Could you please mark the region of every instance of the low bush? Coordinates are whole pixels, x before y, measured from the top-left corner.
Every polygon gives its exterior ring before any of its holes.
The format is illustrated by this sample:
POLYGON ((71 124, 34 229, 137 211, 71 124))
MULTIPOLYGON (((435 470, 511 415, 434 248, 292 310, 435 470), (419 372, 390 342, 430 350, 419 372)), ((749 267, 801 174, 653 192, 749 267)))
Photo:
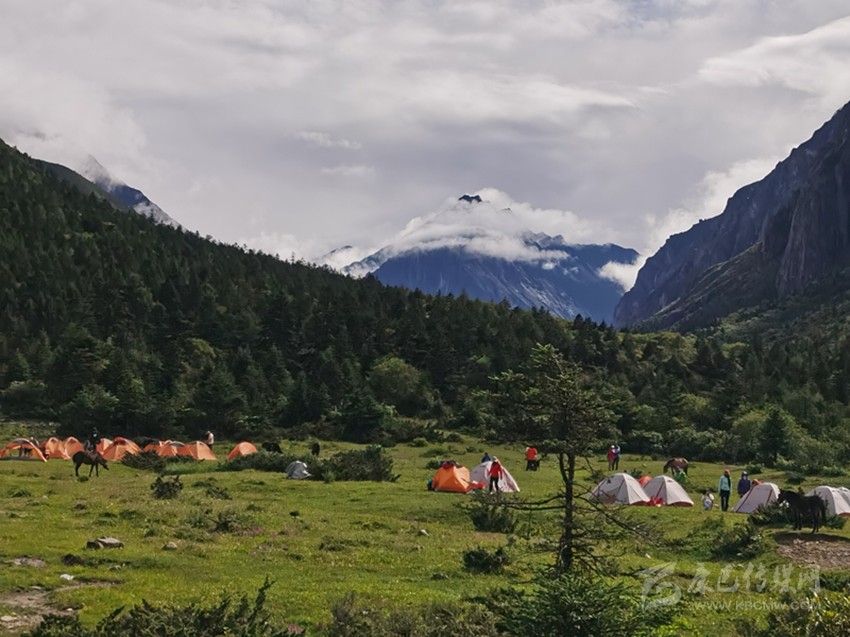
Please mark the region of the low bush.
POLYGON ((850 633, 850 596, 843 594, 818 594, 803 600, 789 597, 782 599, 783 603, 775 605, 775 609, 768 613, 765 624, 760 625, 752 618, 743 618, 736 621, 738 632, 744 637, 844 637, 850 633))
POLYGON ((558 637, 568 635, 574 637, 654 637, 680 634, 672 625, 674 606, 646 603, 637 591, 633 591, 620 583, 611 583, 601 578, 587 574, 569 573, 556 578, 541 578, 536 586, 528 593, 508 594, 492 602, 496 613, 502 617, 501 624, 508 635, 533 635, 543 637, 558 637))
POLYGON ((789 522, 789 515, 787 509, 783 507, 777 502, 773 502, 768 505, 759 508, 749 516, 749 520, 756 526, 786 526, 789 522))
POLYGON ((314 479, 324 479, 324 474, 331 471, 336 481, 396 481, 399 476, 393 473, 393 459, 382 447, 374 445, 362 450, 354 450, 338 453, 323 461, 309 466, 314 479))
POLYGON ((493 498, 488 494, 482 491, 477 491, 472 496, 470 501, 463 506, 470 517, 474 527, 477 531, 501 533, 513 533, 517 525, 515 512, 508 508, 502 500, 493 498))
POLYGON ((152 494, 155 499, 174 499, 178 497, 183 488, 183 484, 180 480, 180 476, 176 475, 169 479, 165 479, 161 476, 157 476, 156 480, 149 486, 152 491, 152 494))
POLYGON ((764 534, 757 530, 755 525, 749 520, 744 524, 734 524, 730 529, 725 529, 718 534, 712 550, 712 556, 716 559, 727 559, 731 558, 742 559, 751 559, 761 555, 771 549, 771 541, 764 534))
POLYGON ((218 512, 212 531, 222 533, 236 533, 244 527, 244 522, 236 511, 229 509, 218 512))
POLYGON ((463 556, 464 568, 471 572, 486 574, 499 574, 503 572, 505 566, 511 564, 511 559, 505 547, 500 547, 493 552, 481 546, 464 552, 463 556))
POLYGON ((25 633, 25 637, 66 637, 71 634, 77 637, 138 637, 144 635, 162 635, 204 637, 217 637, 221 635, 237 635, 241 637, 282 637, 303 632, 303 628, 292 625, 276 627, 265 607, 267 591, 271 585, 267 579, 252 602, 245 595, 235 600, 229 595, 222 595, 217 603, 207 607, 192 603, 184 606, 158 605, 143 602, 125 612, 123 607, 115 610, 91 628, 84 626, 77 617, 57 616, 48 616, 32 631, 25 633))
POLYGON ((152 451, 147 451, 138 455, 126 454, 122 460, 123 465, 139 470, 152 471, 158 473, 162 473, 166 466, 166 460, 152 451))
POLYGON ((757 475, 762 473, 763 469, 761 465, 749 465, 746 469, 749 475, 757 475))
POLYGON ((802 484, 805 480, 805 475, 799 472, 791 471, 786 474, 786 482, 793 485, 797 485, 802 484))
POLYGON ((242 456, 221 464, 218 468, 219 471, 240 471, 249 469, 272 472, 285 473, 286 467, 294 461, 301 460, 306 462, 305 458, 285 453, 278 454, 262 450, 246 456, 242 456))
POLYGON ((360 602, 353 592, 331 606, 331 622, 319 628, 319 633, 328 637, 395 637, 402 635, 409 637, 443 637, 447 635, 454 637, 500 637, 506 635, 498 626, 498 617, 488 609, 484 603, 468 601, 460 603, 437 603, 417 608, 388 609, 380 605, 360 602))
POLYGON ((828 516, 825 521, 824 524, 825 527, 838 530, 843 529, 847 520, 847 517, 832 516, 828 516))

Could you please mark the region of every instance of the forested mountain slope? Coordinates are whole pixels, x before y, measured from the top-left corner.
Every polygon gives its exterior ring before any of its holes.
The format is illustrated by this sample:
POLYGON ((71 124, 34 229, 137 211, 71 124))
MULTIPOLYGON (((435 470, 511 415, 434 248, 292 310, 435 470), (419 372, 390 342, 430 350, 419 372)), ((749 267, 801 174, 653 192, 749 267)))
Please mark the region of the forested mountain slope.
POLYGON ((610 408, 627 450, 723 459, 753 457, 767 404, 779 406, 795 421, 795 453, 827 463, 849 461, 850 340, 845 338, 743 343, 724 342, 720 337, 622 333, 580 317, 568 322, 543 313, 447 296, 432 296, 384 286, 370 276, 362 280, 209 241, 191 233, 116 211, 108 202, 81 192, 0 142, 0 410, 7 415, 56 419, 65 432, 83 434, 94 424, 107 434, 195 437, 208 427, 225 436, 259 438, 310 433, 363 441, 395 441, 426 434, 433 424, 487 431, 489 415, 477 400, 477 390, 489 388, 492 374, 523 369, 535 342, 550 343, 583 367, 610 408))

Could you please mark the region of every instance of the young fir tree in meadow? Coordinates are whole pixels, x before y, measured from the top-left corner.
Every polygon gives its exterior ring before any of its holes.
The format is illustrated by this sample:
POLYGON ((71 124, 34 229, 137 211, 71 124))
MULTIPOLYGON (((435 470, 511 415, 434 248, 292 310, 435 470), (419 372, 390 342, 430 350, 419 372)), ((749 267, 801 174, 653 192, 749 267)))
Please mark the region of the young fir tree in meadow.
MULTIPOLYGON (((531 442, 541 451, 556 456, 564 489, 559 506, 563 514, 556 563, 557 572, 567 572, 582 564, 587 566, 593 559, 592 536, 578 507, 583 498, 577 493, 576 472, 579 461, 587 457, 600 440, 610 435, 613 416, 594 391, 589 388, 585 375, 577 365, 567 361, 552 345, 537 345, 532 351, 528 368, 524 373, 506 372, 494 379, 498 388, 494 395, 495 415, 501 438, 531 442), (500 396, 510 396, 515 407, 509 411, 500 411, 499 406, 508 402, 500 400, 500 396)), ((553 504, 550 500, 528 506, 550 508, 553 504)))

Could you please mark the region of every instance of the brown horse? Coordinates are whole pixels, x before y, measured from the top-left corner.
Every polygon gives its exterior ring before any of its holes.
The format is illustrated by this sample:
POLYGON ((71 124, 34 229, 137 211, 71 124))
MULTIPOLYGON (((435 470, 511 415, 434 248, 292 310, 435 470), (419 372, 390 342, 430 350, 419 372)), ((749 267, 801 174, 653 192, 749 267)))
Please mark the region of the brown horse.
POLYGON ((71 457, 75 467, 75 475, 79 477, 78 469, 84 464, 90 465, 89 478, 93 470, 95 471, 95 475, 99 478, 99 472, 98 467, 101 466, 105 469, 108 470, 107 462, 99 452, 94 452, 92 455, 84 451, 78 451, 71 457))
POLYGON ((669 468, 672 475, 675 473, 675 469, 678 469, 682 471, 687 475, 688 471, 688 467, 689 463, 687 459, 680 457, 675 457, 669 459, 663 468, 662 473, 666 473, 669 468))

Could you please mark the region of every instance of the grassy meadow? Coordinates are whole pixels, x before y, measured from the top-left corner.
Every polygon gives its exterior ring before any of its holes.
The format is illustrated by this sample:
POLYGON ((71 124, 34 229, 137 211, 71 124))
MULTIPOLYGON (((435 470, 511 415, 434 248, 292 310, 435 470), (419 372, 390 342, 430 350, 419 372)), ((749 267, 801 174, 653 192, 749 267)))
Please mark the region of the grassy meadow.
MULTIPOLYGON (((490 446, 464 436, 464 441, 417 447, 402 444, 390 449, 399 478, 395 483, 295 481, 276 473, 215 471, 218 463, 179 464, 184 489, 175 500, 156 500, 150 493, 155 474, 112 463, 98 478, 76 480, 71 462, 0 461, 0 616, 19 619, 0 624, 0 634, 19 631, 43 608, 21 603, 22 595, 38 586, 53 609, 76 609, 84 622, 91 625, 117 607, 141 602, 213 602, 223 592, 254 594, 267 576, 273 581, 268 604, 280 621, 310 627, 330 620, 330 607, 351 591, 386 607, 414 605, 478 594, 509 584, 523 585, 554 559, 546 540, 557 540, 556 514, 523 514, 511 547, 513 562, 502 575, 476 575, 463 569, 463 552, 477 546, 495 548, 506 544, 506 535, 476 532, 463 506, 469 496, 426 491, 426 481, 434 472, 426 466, 433 459, 452 458, 472 468, 485 450, 498 455, 520 484, 523 498, 539 499, 557 492, 560 479, 554 459, 544 459, 538 472, 524 472, 523 448, 490 446), (123 549, 86 550, 86 541, 101 536, 114 536, 126 543, 123 549), (44 560, 43 567, 13 563, 22 556, 44 560), (175 542, 177 550, 164 550, 167 542, 175 542)), ((731 619, 744 613, 764 615, 764 603, 779 598, 771 586, 764 591, 713 592, 724 571, 741 577, 750 562, 745 555, 717 559, 710 554, 719 534, 747 521, 744 515, 701 510, 699 495, 703 488, 715 488, 723 466, 697 463, 690 472, 687 489, 697 505, 692 508, 629 508, 627 518, 645 530, 641 536, 625 535, 599 548, 612 557, 624 579, 639 590, 645 581, 640 570, 671 564, 667 585, 679 587, 682 634, 735 635, 731 619), (706 593, 687 592, 697 572, 706 572, 706 593), (732 601, 740 607, 726 610, 712 605, 732 601)), ((766 548, 752 563, 771 575, 788 560, 777 552, 773 536, 788 537, 788 529, 765 529, 766 548)), ((625 455, 619 469, 659 474, 663 462, 625 455)), ((322 441, 323 457, 354 446, 322 441)), ((842 479, 807 478, 803 488, 825 483, 842 484, 842 479)), ((784 473, 766 473, 755 477, 785 485, 784 473)), ((824 534, 850 541, 848 530, 825 529, 824 534)), ((4 424, 2 441, 24 431, 4 424)), ((592 459, 591 469, 604 471, 607 464, 602 456, 592 459)), ((222 441, 214 447, 222 459, 233 445, 222 441)), ((308 445, 290 442, 289 449, 305 454, 308 445)), ((582 481, 591 484, 589 471, 583 470, 582 481)))

